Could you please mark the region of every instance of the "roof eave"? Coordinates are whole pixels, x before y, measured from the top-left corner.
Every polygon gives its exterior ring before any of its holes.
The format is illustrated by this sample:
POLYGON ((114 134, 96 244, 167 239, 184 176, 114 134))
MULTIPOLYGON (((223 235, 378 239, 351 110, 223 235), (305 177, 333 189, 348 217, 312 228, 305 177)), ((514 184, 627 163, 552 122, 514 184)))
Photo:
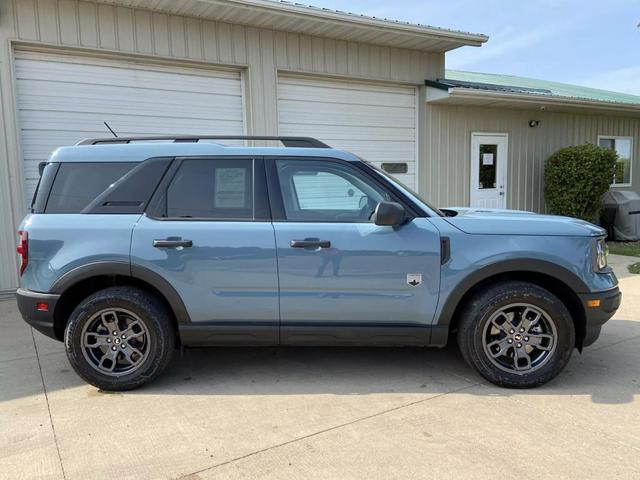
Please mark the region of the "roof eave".
POLYGON ((271 29, 303 33, 311 31, 313 27, 309 28, 309 22, 316 25, 323 33, 318 35, 338 39, 343 39, 402 48, 403 44, 408 48, 426 51, 444 52, 463 46, 480 46, 489 39, 486 35, 458 31, 362 16, 343 12, 291 3, 285 3, 269 0, 184 0, 174 4, 163 2, 152 8, 146 0, 94 0, 98 2, 164 11, 175 14, 191 15, 197 17, 271 29), (353 29, 360 31, 362 39, 354 38, 353 29), (304 28, 296 29, 297 22, 305 23, 304 28), (346 30, 351 34, 340 33, 346 30), (261 14, 256 17, 252 12, 261 14), (331 34, 334 29, 338 33, 331 34))
POLYGON ((468 99, 470 104, 472 100, 483 99, 494 101, 496 106, 516 106, 521 107, 529 105, 533 107, 552 106, 561 108, 582 109, 623 112, 629 114, 640 114, 640 104, 631 104, 567 97, 487 91, 478 89, 446 87, 446 95, 441 87, 427 83, 428 87, 435 88, 439 90, 437 95, 428 95, 426 100, 430 103, 451 104, 455 103, 462 104, 468 99))
MULTIPOLYGON (((399 22, 357 15, 321 8, 312 8, 308 6, 290 3, 277 3, 272 0, 225 0, 226 2, 268 9, 308 17, 318 18, 322 21, 330 20, 399 31, 452 40, 466 45, 479 46, 488 41, 488 36, 480 34, 444 29, 433 27, 416 25, 404 22, 399 22)), ((219 0, 200 0, 213 3, 219 0)))

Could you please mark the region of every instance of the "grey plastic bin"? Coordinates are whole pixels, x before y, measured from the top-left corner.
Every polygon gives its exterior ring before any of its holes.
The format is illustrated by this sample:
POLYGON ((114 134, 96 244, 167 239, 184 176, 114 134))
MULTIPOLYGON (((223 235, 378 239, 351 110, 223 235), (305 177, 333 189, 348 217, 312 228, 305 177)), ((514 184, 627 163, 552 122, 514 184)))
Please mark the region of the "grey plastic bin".
POLYGON ((640 240, 640 194, 632 191, 611 190, 604 195, 604 205, 606 209, 616 209, 615 219, 613 225, 613 232, 614 240, 619 241, 636 241, 640 240))

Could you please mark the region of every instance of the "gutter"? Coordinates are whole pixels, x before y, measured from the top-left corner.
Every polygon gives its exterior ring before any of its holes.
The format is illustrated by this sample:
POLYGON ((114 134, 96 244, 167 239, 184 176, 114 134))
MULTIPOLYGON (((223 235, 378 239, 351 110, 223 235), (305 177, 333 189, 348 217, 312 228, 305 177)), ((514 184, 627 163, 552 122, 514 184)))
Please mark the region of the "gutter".
POLYGON ((640 113, 640 104, 631 104, 609 101, 595 100, 573 97, 566 97, 554 95, 509 93, 467 88, 453 87, 440 82, 430 80, 426 80, 425 85, 447 93, 428 102, 436 103, 452 97, 463 99, 467 98, 472 99, 485 99, 526 104, 530 103, 539 105, 544 104, 562 106, 589 108, 605 110, 615 110, 635 113, 636 112, 640 113))
POLYGON ((486 35, 408 23, 383 19, 362 15, 353 14, 320 7, 316 7, 281 1, 265 0, 199 0, 199 2, 211 5, 230 6, 254 10, 258 9, 269 12, 294 17, 305 17, 332 23, 337 23, 349 25, 356 25, 418 36, 435 37, 445 40, 455 41, 472 46, 480 46, 490 38, 486 35))

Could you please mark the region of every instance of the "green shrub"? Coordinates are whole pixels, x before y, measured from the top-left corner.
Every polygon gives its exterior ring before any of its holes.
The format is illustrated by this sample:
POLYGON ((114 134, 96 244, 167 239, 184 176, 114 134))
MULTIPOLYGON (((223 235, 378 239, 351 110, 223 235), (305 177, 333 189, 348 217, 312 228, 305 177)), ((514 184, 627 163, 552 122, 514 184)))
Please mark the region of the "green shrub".
POLYGON ((546 162, 544 175, 545 179, 545 198, 547 206, 551 213, 580 218, 596 224, 602 205, 602 197, 609 189, 613 178, 617 155, 615 151, 590 144, 563 148, 551 156, 546 162))

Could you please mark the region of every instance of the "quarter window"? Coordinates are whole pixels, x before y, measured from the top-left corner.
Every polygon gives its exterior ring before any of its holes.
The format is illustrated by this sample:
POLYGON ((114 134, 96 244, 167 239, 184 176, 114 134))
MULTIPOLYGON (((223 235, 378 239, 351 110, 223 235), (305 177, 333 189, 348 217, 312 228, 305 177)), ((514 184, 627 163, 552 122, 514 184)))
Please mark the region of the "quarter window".
POLYGON ((612 185, 631 185, 631 174, 632 156, 633 142, 631 137, 607 136, 600 136, 597 141, 601 147, 608 148, 616 151, 618 158, 614 171, 612 185))
POLYGON ((379 202, 388 199, 388 195, 378 186, 352 167, 335 162, 304 160, 277 160, 276 165, 287 219, 295 221, 322 222, 370 222, 373 211, 379 202))
POLYGON ((137 163, 125 162, 70 162, 61 164, 53 184, 46 206, 46 213, 63 213, 68 214, 79 213, 100 194, 132 169, 137 163))
POLYGON ((193 159, 183 161, 166 192, 166 216, 170 218, 249 219, 253 219, 253 161, 244 159, 214 160, 193 159))

